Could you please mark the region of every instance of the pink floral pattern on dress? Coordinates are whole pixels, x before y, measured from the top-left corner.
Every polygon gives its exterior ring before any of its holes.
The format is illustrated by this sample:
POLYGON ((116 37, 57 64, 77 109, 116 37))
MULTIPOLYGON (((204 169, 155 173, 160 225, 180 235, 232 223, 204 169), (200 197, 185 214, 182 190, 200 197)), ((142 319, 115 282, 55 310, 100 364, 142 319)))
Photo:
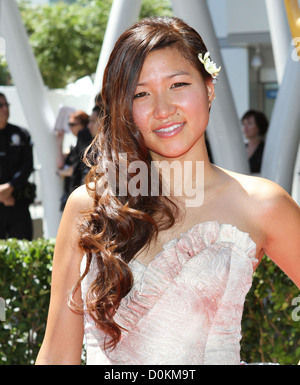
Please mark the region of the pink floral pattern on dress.
MULTIPOLYGON (((93 320, 86 314, 85 319, 85 331, 87 354, 87 364, 142 365, 240 364, 241 321, 245 297, 251 286, 253 270, 256 263, 256 246, 248 234, 241 231, 234 226, 212 221, 198 224, 185 233, 181 234, 180 239, 175 239, 166 243, 162 251, 146 266, 133 259, 130 264, 134 277, 134 287, 122 300, 115 316, 116 322, 125 329, 119 342, 114 350, 102 350, 105 334, 95 327, 93 320)), ((82 297, 84 301, 89 286, 95 278, 94 264, 82 283, 82 297)), ((85 258, 82 263, 82 270, 85 264, 85 258)))

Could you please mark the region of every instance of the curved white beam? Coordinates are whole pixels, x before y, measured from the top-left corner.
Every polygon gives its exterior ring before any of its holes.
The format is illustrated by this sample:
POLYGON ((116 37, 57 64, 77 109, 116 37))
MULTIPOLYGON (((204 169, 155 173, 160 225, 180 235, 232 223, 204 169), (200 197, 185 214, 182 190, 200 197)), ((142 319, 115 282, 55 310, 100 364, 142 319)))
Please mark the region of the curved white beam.
MULTIPOLYGON (((299 108, 300 92, 300 57, 298 48, 293 46, 287 57, 287 62, 284 76, 273 111, 265 148, 264 152, 262 168, 262 175, 278 183, 287 191, 291 194, 293 182, 295 165, 300 137, 300 112, 299 108)), ((286 13, 292 37, 297 39, 297 44, 300 30, 299 22, 300 18, 300 9, 298 0, 285 0, 286 13)))
POLYGON ((297 203, 300 207, 300 144, 299 142, 298 152, 295 166, 294 171, 294 175, 292 189, 292 197, 297 203))
POLYGON ((44 211, 44 233, 45 237, 55 237, 57 232, 60 219, 59 205, 61 193, 61 185, 59 177, 56 174, 56 164, 55 160, 56 148, 55 137, 51 131, 54 126, 55 121, 55 117, 51 107, 47 99, 46 93, 42 78, 29 43, 27 35, 15 0, 1 0, 0 28, 1 34, 4 38, 6 42, 6 55, 9 69, 15 84, 33 140, 41 166, 42 196, 44 211))
POLYGON ((272 46, 275 64, 277 76, 278 84, 281 84, 284 75, 288 54, 289 56, 290 48, 291 35, 286 15, 284 2, 281 0, 265 0, 269 24, 272 43, 272 46))
POLYGON ((103 43, 97 67, 95 76, 94 85, 95 92, 91 99, 90 104, 91 109, 94 105, 94 99, 97 94, 101 91, 102 87, 102 82, 105 68, 114 45, 119 37, 133 22, 137 21, 138 17, 139 17, 142 0, 114 0, 111 9, 108 21, 103 43))
POLYGON ((292 52, 289 53, 288 59, 284 76, 275 104, 273 111, 266 141, 263 159, 262 170, 261 175, 274 181, 283 187, 287 192, 291 193, 295 165, 300 137, 300 111, 299 107, 300 93, 300 62, 292 60, 292 52))

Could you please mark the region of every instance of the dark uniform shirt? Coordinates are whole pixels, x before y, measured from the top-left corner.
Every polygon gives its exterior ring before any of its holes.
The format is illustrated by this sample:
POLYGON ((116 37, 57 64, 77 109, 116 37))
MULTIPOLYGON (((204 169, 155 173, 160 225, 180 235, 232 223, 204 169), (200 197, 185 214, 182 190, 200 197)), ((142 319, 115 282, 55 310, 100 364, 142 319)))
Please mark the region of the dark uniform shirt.
POLYGON ((5 128, 0 130, 0 185, 8 182, 17 190, 21 189, 27 181, 33 169, 33 156, 31 139, 27 130, 8 123, 5 128))
POLYGON ((14 187, 13 195, 15 199, 15 203, 11 206, 7 206, 0 202, 0 239, 12 238, 32 240, 33 234, 33 227, 29 209, 30 199, 26 189, 29 186, 27 181, 33 169, 33 156, 31 139, 28 131, 8 123, 5 128, 0 130, 0 184, 9 183, 14 187))

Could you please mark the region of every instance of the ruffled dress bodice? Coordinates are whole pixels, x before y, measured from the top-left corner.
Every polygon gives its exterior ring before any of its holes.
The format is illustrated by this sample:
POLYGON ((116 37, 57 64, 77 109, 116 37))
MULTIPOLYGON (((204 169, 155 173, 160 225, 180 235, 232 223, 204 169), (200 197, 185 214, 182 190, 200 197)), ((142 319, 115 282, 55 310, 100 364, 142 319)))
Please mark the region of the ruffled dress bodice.
MULTIPOLYGON (((131 290, 122 300, 114 319, 123 329, 121 339, 114 350, 103 350, 104 333, 95 327, 95 323, 89 315, 85 315, 84 323, 88 364, 139 365, 158 365, 240 364, 241 321, 245 297, 251 286, 253 270, 256 260, 256 245, 248 235, 230 224, 223 224, 213 221, 198 224, 181 236, 165 244, 163 250, 146 266, 133 259, 129 264, 134 277, 134 284, 131 290)), ((84 304, 87 290, 96 277, 95 261, 92 261, 90 271, 82 282, 81 288, 84 304)), ((84 258, 80 269, 84 271, 86 262, 84 258)))

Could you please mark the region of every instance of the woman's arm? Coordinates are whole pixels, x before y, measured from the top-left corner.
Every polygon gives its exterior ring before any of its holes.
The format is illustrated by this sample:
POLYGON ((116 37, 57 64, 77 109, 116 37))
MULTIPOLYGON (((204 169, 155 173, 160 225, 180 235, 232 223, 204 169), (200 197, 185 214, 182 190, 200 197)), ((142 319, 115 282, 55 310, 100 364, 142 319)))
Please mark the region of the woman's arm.
MULTIPOLYGON (((80 264, 83 253, 78 247, 78 232, 77 228, 79 215, 81 211, 87 208, 90 203, 90 199, 84 185, 73 192, 70 197, 65 208, 58 232, 54 254, 53 265, 51 289, 51 295, 47 325, 44 340, 36 361, 37 364, 80 364, 83 338, 83 316, 75 313, 69 308, 67 303, 69 291, 77 281, 80 275, 80 264)), ((81 303, 81 293, 78 289, 75 298, 76 302, 81 303)))
POLYGON ((290 277, 296 285, 300 288, 300 208, 286 192, 279 186, 274 183, 269 181, 263 188, 263 193, 268 197, 264 201, 261 218, 265 237, 264 253, 271 259, 290 277))

